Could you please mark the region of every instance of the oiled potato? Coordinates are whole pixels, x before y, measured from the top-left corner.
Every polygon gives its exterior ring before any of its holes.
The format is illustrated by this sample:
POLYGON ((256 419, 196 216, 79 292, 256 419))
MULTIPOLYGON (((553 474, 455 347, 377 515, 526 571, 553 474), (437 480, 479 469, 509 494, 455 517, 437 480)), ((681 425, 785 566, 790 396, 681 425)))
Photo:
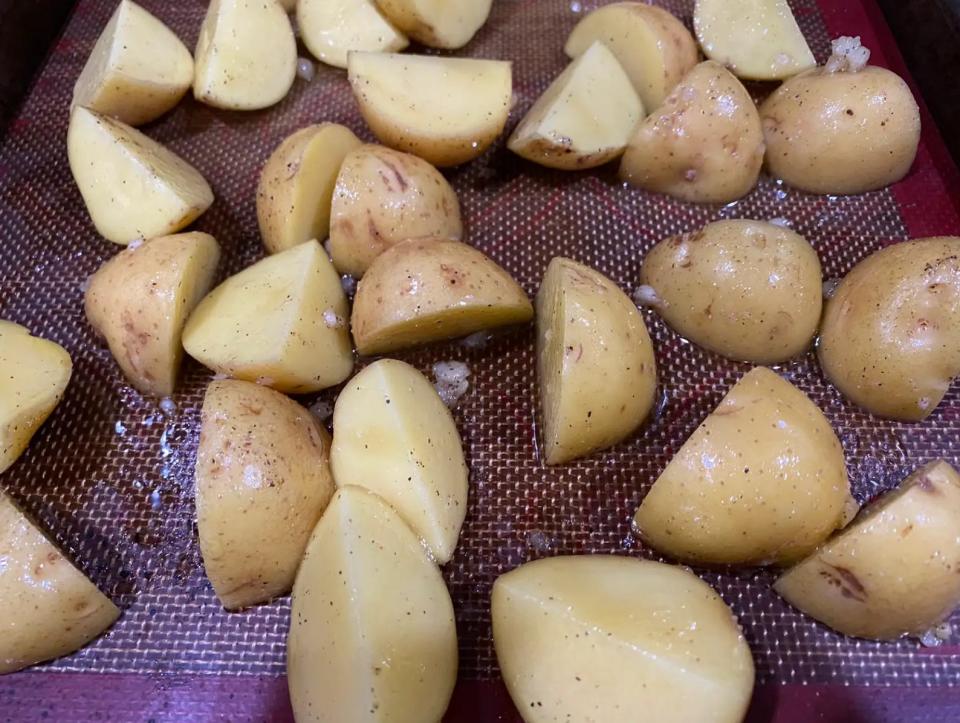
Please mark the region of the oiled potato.
POLYGON ((125 245, 138 238, 151 238, 176 232, 190 224, 213 203, 213 192, 197 170, 173 153, 130 126, 82 107, 76 107, 72 112, 68 131, 67 148, 70 168, 97 231, 108 240, 125 245))
POLYGON ((445 49, 457 49, 467 44, 486 21, 492 7, 492 0, 376 0, 377 4, 386 16, 401 30, 417 41, 428 46, 445 49))
POLYGON ((693 721, 740 723, 746 711, 755 680, 752 656, 731 611, 711 588, 686 569, 649 561, 604 555, 547 558, 528 563, 496 579, 492 595, 492 617, 495 648, 505 683, 518 710, 527 723, 566 721, 689 723, 693 721))
POLYGON ((406 241, 392 247, 378 257, 358 285, 352 310, 351 327, 358 352, 362 355, 380 354, 429 342, 463 336, 485 329, 527 322, 533 317, 533 308, 523 289, 497 264, 479 251, 457 241, 431 239, 406 241))
POLYGON ((661 106, 642 122, 628 145, 620 167, 620 176, 633 185, 652 191, 663 193, 686 201, 724 203, 736 200, 747 194, 757 182, 764 155, 763 131, 757 110, 748 92, 730 72, 714 61, 707 61, 696 66, 671 93, 661 106))
POLYGON ((195 477, 195 492, 199 540, 206 573, 224 607, 232 611, 266 601, 290 591, 310 535, 335 491, 329 463, 330 438, 326 431, 305 408, 276 391, 243 380, 213 381, 207 388, 203 404, 195 477))
POLYGON ((944 461, 939 459, 918 469, 897 488, 870 504, 850 526, 816 550, 812 555, 785 573, 775 584, 776 591, 801 610, 842 633, 866 638, 893 639, 905 635, 921 635, 948 617, 960 602, 960 474, 944 461))
POLYGON ((656 549, 677 559, 694 563, 759 565, 792 562, 807 554, 850 517, 854 509, 841 444, 820 410, 798 389, 767 368, 757 367, 743 377, 677 452, 641 504, 634 521, 638 534, 656 549))
POLYGON ((468 473, 459 436, 452 416, 429 381, 412 366, 397 360, 383 359, 366 367, 345 386, 337 399, 333 418, 334 432, 331 461, 337 488, 353 485, 365 488, 388 502, 425 542, 441 565, 452 557, 466 512, 468 473))
POLYGON ((406 36, 395 28, 383 15, 377 7, 375 0, 300 0, 297 4, 297 20, 303 42, 311 53, 323 63, 346 69, 349 51, 395 52, 405 49, 409 42, 406 36))
POLYGON ((257 212, 260 231, 264 245, 271 254, 282 251, 310 240, 327 238, 330 230, 331 203, 337 176, 344 159, 362 143, 347 127, 332 123, 322 123, 304 128, 287 137, 270 156, 261 173, 257 193, 257 212))
POLYGON ((575 170, 599 166, 620 155, 644 113, 642 104, 628 77, 611 52, 598 40, 560 74, 536 102, 514 131, 508 143, 509 148, 518 155, 545 166, 566 170, 575 170))
POLYGON ((97 41, 74 87, 72 105, 84 106, 133 126, 145 124, 172 109, 189 89, 193 81, 194 64, 191 54, 175 34, 157 18, 130 0, 121 0, 97 41))
POLYGON ((953 378, 960 374, 960 237, 939 237, 899 243, 880 250, 858 263, 841 282, 832 298, 827 302, 821 329, 818 357, 826 376, 852 401, 875 415, 909 421, 919 421, 931 414, 946 394, 953 378))
POLYGON ((297 722, 320 721, 331 723, 416 723, 442 720, 455 684, 458 662, 457 639, 452 602, 439 571, 416 536, 392 508, 376 496, 356 487, 339 488, 311 537, 294 586, 287 649, 287 669, 292 705, 297 722))
POLYGON ((665 10, 656 6, 638 2, 616 2, 601 7, 591 12, 578 23, 566 41, 564 51, 571 59, 579 56, 597 41, 604 43, 613 53, 631 80, 648 113, 660 106, 673 88, 696 64, 699 58, 696 42, 681 21, 665 10))
POLYGON ((263 0, 211 0, 200 31, 195 53, 196 59, 193 91, 196 99, 211 106, 234 110, 253 110, 268 107, 282 100, 294 82, 297 64, 296 40, 286 12, 277 3, 263 0))
POLYGON ((671 326, 694 343, 732 359, 768 365, 787 360, 810 347, 819 323, 822 304, 822 278, 820 262, 815 251, 803 237, 789 229, 765 222, 748 220, 726 220, 709 224, 700 231, 669 238, 656 245, 647 255, 642 266, 641 281, 655 292, 655 308, 671 326))
POLYGON ((636 430, 652 409, 656 388, 656 366, 652 344, 642 317, 633 303, 613 282, 595 270, 566 258, 557 257, 550 262, 536 299, 537 351, 541 409, 544 423, 543 451, 546 464, 559 464, 612 446, 636 430))
POLYGON ((33 435, 56 407, 63 395, 72 374, 72 362, 68 353, 56 343, 30 335, 26 328, 8 321, 0 320, 0 473, 9 468, 24 451, 33 435))
POLYGON ((280 6, 284 9, 285 12, 290 13, 295 10, 297 4, 297 0, 276 0, 280 6))
POLYGON ((372 131, 381 142, 396 149, 414 154, 437 166, 455 166, 479 157, 502 133, 508 117, 512 94, 511 64, 507 61, 381 53, 351 52, 348 61, 349 81, 363 116, 372 131))
POLYGON ((173 393, 183 355, 181 337, 187 318, 212 285, 220 253, 216 240, 208 234, 193 232, 156 238, 135 247, 129 247, 108 261, 90 278, 85 295, 85 311, 89 322, 106 340, 114 357, 131 383, 144 394, 166 396, 173 393))
POLYGON ((74 652, 104 632, 119 617, 120 611, 83 573, 76 568, 32 521, 4 494, 0 492, 0 579, 0 604, 3 633, 0 637, 0 674, 13 672, 34 664, 74 652))
POLYGON ((348 377, 354 365, 347 323, 349 309, 339 276, 318 241, 311 241, 264 259, 226 280, 203 299, 190 317, 183 333, 183 344, 188 354, 216 372, 244 380, 257 382, 287 393, 307 393, 338 384, 348 377))
POLYGON ((346 156, 336 180, 332 201, 332 214, 330 226, 330 250, 334 264, 340 272, 359 277, 363 275, 376 257, 395 243, 408 239, 437 237, 459 240, 463 233, 459 203, 455 192, 440 172, 428 163, 413 155, 370 144, 355 149, 346 156))

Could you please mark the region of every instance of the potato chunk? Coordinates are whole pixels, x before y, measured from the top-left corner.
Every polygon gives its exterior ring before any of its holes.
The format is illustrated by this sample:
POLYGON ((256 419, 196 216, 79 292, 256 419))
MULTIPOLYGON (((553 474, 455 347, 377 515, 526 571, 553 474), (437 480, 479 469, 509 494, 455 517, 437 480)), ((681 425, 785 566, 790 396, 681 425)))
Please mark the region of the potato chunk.
POLYGON ((432 47, 446 49, 458 49, 467 44, 488 19, 493 0, 376 0, 377 4, 387 17, 401 30, 420 43, 432 47))
POLYGON ((347 68, 349 51, 389 52, 400 51, 407 47, 409 41, 405 35, 397 30, 381 13, 374 0, 300 0, 297 7, 297 19, 303 41, 314 57, 327 64, 342 68, 347 68))

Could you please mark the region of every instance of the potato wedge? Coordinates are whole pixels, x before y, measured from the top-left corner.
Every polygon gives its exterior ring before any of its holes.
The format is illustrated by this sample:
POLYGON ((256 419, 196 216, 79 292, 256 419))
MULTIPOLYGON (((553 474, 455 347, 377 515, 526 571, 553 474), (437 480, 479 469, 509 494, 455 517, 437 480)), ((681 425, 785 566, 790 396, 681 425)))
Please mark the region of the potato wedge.
POLYGON ((851 636, 890 640, 906 635, 921 636, 947 618, 960 603, 960 541, 960 474, 945 461, 939 460, 919 468, 895 489, 868 505, 852 524, 786 573, 774 584, 778 593, 799 609, 838 631, 851 636))
POLYGON ((441 574, 414 534, 393 509, 376 496, 355 487, 339 488, 311 537, 294 586, 287 649, 287 670, 292 706, 297 720, 336 723, 416 723, 442 720, 456 681, 458 654, 453 605, 441 574))
POLYGON ((656 562, 606 555, 546 558, 531 562, 499 577, 492 588, 492 614, 494 645, 505 683, 516 706, 527 723, 574 721, 689 723, 693 721, 740 723, 748 707, 754 682, 753 659, 735 618, 721 598, 689 570, 656 562))
POLYGON ((276 0, 281 7, 288 13, 292 13, 295 9, 297 4, 297 0, 276 0))
POLYGON ((556 257, 549 264, 536 299, 538 377, 543 425, 542 453, 547 464, 559 464, 610 447, 627 437, 639 427, 652 408, 656 389, 656 365, 652 344, 642 317, 633 303, 613 282, 595 270, 566 258, 556 257))
POLYGON ((172 152, 126 124, 82 107, 72 110, 68 133, 67 146, 70 169, 97 231, 108 240, 125 246, 137 238, 145 239, 174 233, 189 225, 213 203, 213 192, 197 170, 172 152))
POLYGON ((322 123, 304 128, 287 137, 270 156, 261 173, 257 191, 257 214, 262 240, 269 253, 277 253, 310 240, 327 238, 330 230, 331 203, 335 184, 341 165, 349 153, 361 145, 361 141, 346 127, 332 123, 322 123))
POLYGON ((753 565, 786 564, 804 557, 850 518, 856 506, 850 494, 842 446, 821 411, 798 389, 765 367, 756 367, 742 378, 678 451, 644 499, 634 518, 634 527, 642 539, 660 551, 682 561, 722 565, 753 565))
POLYGON ((452 558, 466 512, 468 475, 460 438, 451 414, 427 379, 415 368, 401 361, 384 358, 366 367, 345 386, 336 401, 333 420, 334 432, 331 460, 334 477, 338 488, 355 485, 373 492, 390 504, 424 541, 440 565, 452 558))
POLYGON ((184 44, 163 22, 131 0, 121 0, 97 41, 74 87, 72 106, 83 106, 133 126, 141 125, 155 119, 173 108, 192 86, 194 65, 192 56, 184 44))
POLYGON ((444 49, 457 49, 466 45, 486 22, 492 6, 492 0, 376 0, 378 6, 394 25, 415 40, 427 46, 444 49))
POLYGON ((419 156, 437 167, 455 166, 476 158, 489 148, 503 131, 509 114, 512 95, 511 63, 505 61, 379 53, 351 52, 348 61, 349 80, 361 112, 373 133, 383 144, 419 156))
POLYGON ((347 322, 349 308, 339 277, 318 241, 310 241, 264 259, 224 281, 203 299, 190 317, 183 333, 183 343, 187 353, 214 371, 243 380, 257 382, 287 393, 308 393, 339 384, 349 376, 354 364, 347 322))
POLYGON ((637 125, 644 115, 642 104, 628 77, 611 52, 604 44, 598 41, 571 63, 554 81, 528 112, 512 134, 508 143, 510 150, 527 159, 545 166, 565 170, 577 170, 599 166, 622 154, 637 125))
POLYGON ((346 68, 349 51, 393 52, 403 50, 409 43, 407 37, 391 24, 378 9, 375 0, 299 0, 297 7, 297 19, 303 41, 308 49, 318 60, 335 67, 346 68))
MULTIPOLYGON (((58 548, 17 506, 8 496, 0 492, 0 590, 0 607, 3 611, 3 633, 0 637, 0 674, 10 673, 35 664, 72 653, 102 634, 118 618, 120 611, 81 571, 74 567, 58 548)), ((5 338, 2 353, 7 349, 5 338)))
POLYGON ((332 214, 330 226, 330 251, 334 264, 340 272, 357 277, 362 276, 376 257, 395 243, 409 239, 437 237, 459 240, 463 234, 459 203, 455 192, 438 170, 418 157, 380 146, 369 144, 355 149, 346 156, 336 180, 332 201, 332 214))

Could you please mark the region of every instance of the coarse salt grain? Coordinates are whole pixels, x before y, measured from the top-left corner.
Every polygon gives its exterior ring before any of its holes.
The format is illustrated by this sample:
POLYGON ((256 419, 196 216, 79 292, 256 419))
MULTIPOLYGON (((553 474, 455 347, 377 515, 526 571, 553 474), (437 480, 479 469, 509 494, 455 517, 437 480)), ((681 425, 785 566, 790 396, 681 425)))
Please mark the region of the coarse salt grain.
POLYGON ((483 349, 492 338, 492 334, 488 331, 480 331, 466 337, 461 340, 461 345, 468 349, 476 350, 483 349))
POLYGON ((436 362, 432 368, 433 373, 436 380, 435 389, 446 406, 453 408, 469 389, 469 383, 470 369, 465 363, 457 361, 436 362))
POLYGON ((340 328, 344 326, 344 320, 332 309, 327 308, 323 313, 324 324, 329 328, 340 328))
POLYGON ((784 228, 791 228, 792 226, 791 222, 788 219, 780 217, 769 219, 769 224, 784 228))
POLYGON ((307 82, 313 81, 316 71, 314 63, 307 58, 299 57, 297 61, 297 76, 307 82))
POLYGON ((634 291, 633 298, 634 302, 639 306, 660 306, 664 304, 663 300, 652 286, 646 285, 641 285, 634 291))
POLYGON ((311 414, 317 419, 322 422, 324 422, 332 416, 334 409, 333 404, 327 400, 319 399, 312 404, 308 409, 311 414))
POLYGON ((863 69, 868 63, 870 56, 870 50, 861 44, 860 36, 841 36, 831 42, 832 53, 826 64, 825 69, 827 73, 847 72, 855 73, 863 69))

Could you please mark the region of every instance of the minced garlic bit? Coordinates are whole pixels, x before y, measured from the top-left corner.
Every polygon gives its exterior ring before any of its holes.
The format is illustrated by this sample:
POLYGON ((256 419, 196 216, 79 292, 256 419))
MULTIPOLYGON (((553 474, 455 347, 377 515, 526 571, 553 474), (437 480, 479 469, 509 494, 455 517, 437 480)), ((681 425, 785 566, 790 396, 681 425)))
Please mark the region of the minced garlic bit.
POLYGON ((161 410, 165 415, 169 416, 173 414, 176 410, 176 404, 171 398, 167 397, 163 397, 159 404, 161 410))
POLYGON ((469 383, 470 369, 465 363, 457 361, 436 362, 431 369, 436 380, 435 388, 444 403, 449 407, 454 407, 469 389, 469 383))
POLYGON ((842 36, 832 41, 832 53, 826 64, 825 69, 827 73, 846 72, 858 72, 866 66, 870 57, 870 50, 861 44, 860 37, 842 36))

